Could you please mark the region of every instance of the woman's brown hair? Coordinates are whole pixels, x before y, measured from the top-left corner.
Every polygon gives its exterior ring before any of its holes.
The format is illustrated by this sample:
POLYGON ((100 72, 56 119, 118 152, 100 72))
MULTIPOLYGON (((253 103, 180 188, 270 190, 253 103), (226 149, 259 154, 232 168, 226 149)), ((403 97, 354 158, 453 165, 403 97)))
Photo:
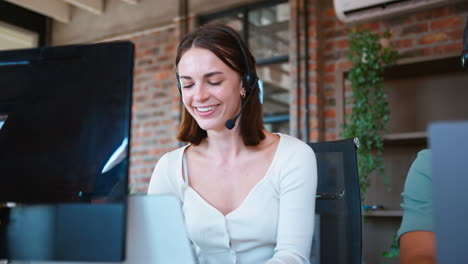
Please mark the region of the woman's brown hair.
MULTIPOLYGON (((249 70, 255 74, 255 59, 237 33, 232 28, 222 25, 211 25, 207 24, 187 34, 182 40, 178 47, 176 59, 176 68, 184 53, 193 47, 203 48, 212 52, 227 65, 242 76, 249 70), (246 63, 250 69, 247 69, 246 63)), ((265 138, 262 113, 262 107, 259 98, 259 92, 258 83, 254 84, 250 91, 246 88, 247 94, 244 104, 244 108, 238 124, 243 141, 246 146, 254 146, 258 144, 265 138)), ((196 145, 200 144, 202 140, 207 137, 207 132, 200 127, 184 106, 182 118, 177 137, 178 140, 196 145)))

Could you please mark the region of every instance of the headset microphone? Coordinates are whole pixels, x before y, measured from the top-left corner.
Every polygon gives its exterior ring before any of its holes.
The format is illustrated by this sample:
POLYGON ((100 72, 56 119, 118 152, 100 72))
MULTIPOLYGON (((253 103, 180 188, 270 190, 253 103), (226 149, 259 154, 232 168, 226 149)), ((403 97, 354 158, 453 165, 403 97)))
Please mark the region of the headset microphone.
POLYGON ((244 110, 247 103, 250 97, 251 93, 249 93, 249 94, 245 100, 244 99, 241 105, 241 108, 238 114, 237 114, 232 118, 227 120, 225 124, 225 127, 230 130, 234 128, 236 121, 240 116, 244 110))
POLYGON ((230 129, 234 128, 236 120, 238 119, 244 108, 242 104, 241 109, 241 110, 237 115, 230 119, 226 121, 225 125, 227 129, 232 130, 230 129))

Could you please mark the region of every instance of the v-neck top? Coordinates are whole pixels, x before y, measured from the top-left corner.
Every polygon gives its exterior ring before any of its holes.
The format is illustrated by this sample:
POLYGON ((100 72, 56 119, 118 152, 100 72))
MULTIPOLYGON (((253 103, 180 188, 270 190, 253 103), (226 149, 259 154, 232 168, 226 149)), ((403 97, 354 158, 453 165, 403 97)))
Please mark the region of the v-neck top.
POLYGON ((265 175, 251 190, 240 206, 225 216, 209 203, 188 185, 188 180, 183 177, 183 162, 184 152, 188 145, 168 153, 163 156, 157 164, 152 176, 147 194, 172 194, 178 197, 181 202, 186 228, 193 245, 200 264, 257 264, 261 263, 276 264, 298 264, 309 263, 314 224, 315 197, 317 182, 317 174, 315 154, 311 148, 303 142, 293 137, 279 133, 280 139, 272 161, 265 175))

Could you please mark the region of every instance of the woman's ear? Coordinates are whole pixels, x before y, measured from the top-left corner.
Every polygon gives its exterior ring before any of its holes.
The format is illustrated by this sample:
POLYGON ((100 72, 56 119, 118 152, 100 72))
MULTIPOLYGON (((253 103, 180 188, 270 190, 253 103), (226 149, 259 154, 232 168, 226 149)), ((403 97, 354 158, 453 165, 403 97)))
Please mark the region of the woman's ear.
POLYGON ((245 99, 246 95, 246 91, 245 88, 241 88, 240 97, 243 99, 245 99))

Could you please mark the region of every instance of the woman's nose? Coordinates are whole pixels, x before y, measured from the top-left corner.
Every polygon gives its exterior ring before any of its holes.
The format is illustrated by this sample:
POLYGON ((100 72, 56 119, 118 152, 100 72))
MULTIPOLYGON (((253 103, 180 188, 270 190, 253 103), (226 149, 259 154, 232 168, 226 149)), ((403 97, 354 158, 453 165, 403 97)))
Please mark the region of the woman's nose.
POLYGON ((201 84, 202 85, 196 85, 194 91, 194 99, 198 101, 202 101, 207 99, 209 97, 209 93, 206 86, 201 84))

